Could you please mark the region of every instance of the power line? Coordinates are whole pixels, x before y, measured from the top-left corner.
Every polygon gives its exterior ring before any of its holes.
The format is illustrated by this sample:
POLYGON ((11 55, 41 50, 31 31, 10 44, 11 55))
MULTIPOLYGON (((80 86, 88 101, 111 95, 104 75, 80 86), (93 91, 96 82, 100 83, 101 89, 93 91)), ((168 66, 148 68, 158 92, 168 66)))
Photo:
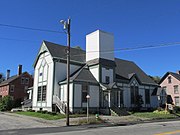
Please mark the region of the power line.
MULTIPOLYGON (((90 51, 85 53, 95 53, 99 52, 104 53, 112 53, 122 51, 130 51, 137 50, 148 49, 155 48, 166 47, 171 46, 180 45, 180 42, 174 42, 170 43, 165 43, 157 45, 150 45, 142 46, 127 48, 119 48, 112 50, 98 51, 90 51)), ((70 55, 73 56, 82 56, 87 54, 80 54, 78 55, 70 55)))
POLYGON ((22 39, 18 39, 10 38, 0 37, 0 39, 5 40, 15 41, 28 42, 40 42, 37 40, 30 40, 22 39))
POLYGON ((46 32, 57 33, 61 33, 66 34, 63 32, 53 30, 43 29, 28 27, 20 26, 5 24, 0 24, 0 26, 7 27, 20 29, 29 30, 37 31, 46 32))

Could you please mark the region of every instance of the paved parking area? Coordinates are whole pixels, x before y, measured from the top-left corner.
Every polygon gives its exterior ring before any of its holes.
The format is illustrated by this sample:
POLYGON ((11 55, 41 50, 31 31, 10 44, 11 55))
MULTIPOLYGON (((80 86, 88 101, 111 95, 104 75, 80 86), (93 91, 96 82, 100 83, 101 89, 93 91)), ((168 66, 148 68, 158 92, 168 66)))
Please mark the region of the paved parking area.
POLYGON ((18 129, 35 128, 52 127, 56 127, 58 126, 51 123, 49 123, 45 121, 38 119, 26 116, 16 115, 17 114, 6 113, 0 112, 0 130, 18 129))

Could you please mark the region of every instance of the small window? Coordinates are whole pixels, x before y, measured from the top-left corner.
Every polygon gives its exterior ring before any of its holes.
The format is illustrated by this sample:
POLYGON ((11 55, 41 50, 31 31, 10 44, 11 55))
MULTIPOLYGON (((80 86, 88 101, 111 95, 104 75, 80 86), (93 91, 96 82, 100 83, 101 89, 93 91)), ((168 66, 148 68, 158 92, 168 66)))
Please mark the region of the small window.
POLYGON ((131 104, 136 104, 137 100, 137 96, 139 95, 139 88, 136 86, 131 86, 130 90, 131 92, 131 104))
POLYGON ((25 80, 25 84, 29 84, 29 78, 26 78, 25 80))
POLYGON ((38 89, 37 97, 37 101, 41 101, 41 86, 39 86, 38 89))
POLYGON ((25 78, 23 76, 21 79, 21 84, 25 84, 25 78))
POLYGON ((149 89, 145 89, 145 102, 146 104, 150 104, 150 90, 149 89))
POLYGON ((42 76, 43 73, 40 73, 39 76, 42 76))
POLYGON ((82 87, 82 102, 86 102, 85 103, 87 102, 87 98, 86 97, 88 93, 87 94, 88 89, 88 85, 87 84, 83 84, 82 87))
POLYGON ((174 88, 174 94, 178 94, 179 93, 178 86, 179 85, 175 85, 174 88))
POLYGON ((172 79, 170 75, 168 78, 168 83, 171 83, 172 81, 172 79))
POLYGON ((178 106, 180 105, 179 102, 179 97, 175 97, 175 105, 178 106))
POLYGON ((14 92, 14 87, 16 86, 12 85, 11 84, 10 91, 10 92, 14 92))
POLYGON ((105 77, 106 84, 109 84, 110 82, 110 77, 108 76, 105 77))
POLYGON ((43 86, 42 93, 42 101, 46 101, 46 86, 43 86))

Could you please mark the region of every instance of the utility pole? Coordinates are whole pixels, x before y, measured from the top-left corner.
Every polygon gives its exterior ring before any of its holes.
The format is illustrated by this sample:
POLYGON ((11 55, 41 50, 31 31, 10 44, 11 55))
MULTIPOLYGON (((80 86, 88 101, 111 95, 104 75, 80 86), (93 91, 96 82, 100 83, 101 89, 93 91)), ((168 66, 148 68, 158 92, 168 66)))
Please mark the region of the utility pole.
POLYGON ((62 20, 60 21, 64 26, 65 31, 66 29, 67 39, 67 53, 66 51, 67 55, 67 100, 66 115, 66 126, 69 126, 69 87, 70 89, 69 85, 70 71, 70 25, 71 21, 70 18, 66 21, 62 20))

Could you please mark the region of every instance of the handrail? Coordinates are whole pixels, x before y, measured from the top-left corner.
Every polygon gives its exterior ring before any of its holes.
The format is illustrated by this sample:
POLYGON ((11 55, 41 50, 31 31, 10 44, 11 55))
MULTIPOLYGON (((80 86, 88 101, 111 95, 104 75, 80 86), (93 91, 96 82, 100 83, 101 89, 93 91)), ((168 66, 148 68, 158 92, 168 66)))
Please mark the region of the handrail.
POLYGON ((53 95, 53 100, 55 104, 56 102, 57 107, 62 110, 62 111, 66 113, 66 105, 64 101, 61 101, 57 95, 53 95))
POLYGON ((111 104, 111 108, 114 112, 120 116, 121 115, 129 115, 129 113, 125 110, 121 108, 118 107, 112 103, 111 104))

